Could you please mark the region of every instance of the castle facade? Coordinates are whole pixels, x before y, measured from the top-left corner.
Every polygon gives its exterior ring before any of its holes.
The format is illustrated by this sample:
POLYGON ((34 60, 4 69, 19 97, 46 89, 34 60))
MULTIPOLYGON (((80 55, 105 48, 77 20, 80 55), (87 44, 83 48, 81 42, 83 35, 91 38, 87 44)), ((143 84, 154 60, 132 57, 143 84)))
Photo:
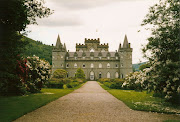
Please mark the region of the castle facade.
POLYGON ((68 72, 67 77, 74 77, 77 70, 77 68, 82 68, 85 74, 87 80, 96 80, 100 78, 123 78, 131 72, 132 72, 132 49, 128 40, 126 34, 124 40, 123 45, 119 44, 119 49, 114 52, 109 52, 109 47, 108 43, 106 44, 100 44, 100 39, 89 39, 85 38, 85 43, 83 44, 76 44, 76 52, 71 52, 67 51, 65 43, 64 46, 61 42, 59 35, 58 36, 57 41, 55 46, 53 46, 52 53, 52 72, 53 72, 57 69, 63 69, 67 71, 68 72))

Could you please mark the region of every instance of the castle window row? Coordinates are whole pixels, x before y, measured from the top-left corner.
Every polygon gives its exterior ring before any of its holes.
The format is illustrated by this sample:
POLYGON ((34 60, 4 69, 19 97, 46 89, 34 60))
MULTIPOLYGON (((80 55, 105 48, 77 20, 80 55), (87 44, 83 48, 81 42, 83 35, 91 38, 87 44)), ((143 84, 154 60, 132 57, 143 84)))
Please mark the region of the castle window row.
MULTIPOLYGON (((90 68, 94 68, 94 64, 92 62, 90 65, 90 68)), ((99 68, 103 68, 103 66, 100 62, 98 66, 99 68)), ((110 68, 111 67, 109 62, 108 64, 107 62, 107 66, 105 67, 110 68)), ((74 68, 77 68, 78 66, 76 62, 74 65, 74 68)), ((86 68, 86 66, 83 62, 82 68, 86 68)), ((69 64, 67 62, 66 67, 67 68, 69 68, 69 64)), ((118 68, 118 64, 115 64, 115 68, 118 68)), ((122 65, 121 66, 122 68, 122 65)))
MULTIPOLYGON (((95 58, 92 56, 89 58, 92 60, 95 58)), ((82 59, 85 60, 87 58, 83 56, 82 59)), ((108 56, 107 59, 110 60, 112 58, 108 56)), ((77 60, 78 59, 78 57, 74 57, 75 60, 77 60)), ((118 60, 119 58, 116 56, 115 59, 118 60)), ((103 58, 101 56, 99 57, 100 60, 103 58)), ((69 57, 66 57, 66 58, 68 61, 69 57)), ((54 58, 54 57, 53 57, 54 58)), ((79 59, 80 59, 80 58, 79 59)))

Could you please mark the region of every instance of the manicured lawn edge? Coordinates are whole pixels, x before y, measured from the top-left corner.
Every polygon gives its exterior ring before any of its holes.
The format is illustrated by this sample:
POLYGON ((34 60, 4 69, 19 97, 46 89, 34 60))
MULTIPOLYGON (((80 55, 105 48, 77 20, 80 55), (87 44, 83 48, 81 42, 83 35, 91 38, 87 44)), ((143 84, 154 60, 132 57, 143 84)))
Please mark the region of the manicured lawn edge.
POLYGON ((125 104, 131 109, 141 111, 155 112, 159 113, 174 114, 180 114, 180 106, 170 106, 172 105, 166 102, 162 99, 155 97, 154 98, 152 93, 146 94, 146 91, 141 92, 137 92, 133 90, 123 90, 115 89, 111 89, 107 87, 101 83, 98 82, 101 87, 106 90, 112 95, 123 102, 125 104), (168 107, 173 109, 177 107, 178 108, 178 112, 174 112, 171 110, 172 111, 163 110, 164 108, 168 108, 168 107), (149 101, 149 104, 148 105, 144 105, 144 103, 148 103, 149 101), (137 95, 139 95, 142 97, 137 97, 137 95), (159 108, 156 108, 157 105, 159 108), (163 108, 162 110, 161 108, 162 106, 163 108), (134 104, 137 103, 139 104, 134 104))
POLYGON ((57 99, 70 93, 84 85, 84 83, 77 86, 77 87, 66 89, 57 89, 43 88, 40 93, 33 94, 21 96, 10 96, 8 97, 0 96, 0 121, 7 122, 15 120, 20 117, 41 107, 57 99))

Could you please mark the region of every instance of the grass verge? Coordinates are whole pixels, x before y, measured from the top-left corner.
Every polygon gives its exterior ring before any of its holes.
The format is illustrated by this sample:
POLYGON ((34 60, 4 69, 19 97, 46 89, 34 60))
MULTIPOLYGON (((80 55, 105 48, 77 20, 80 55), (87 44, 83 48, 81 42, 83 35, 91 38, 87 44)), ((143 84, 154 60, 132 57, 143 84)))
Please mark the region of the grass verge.
POLYGON ((0 121, 4 122, 8 122, 16 119, 27 113, 32 111, 42 106, 47 104, 48 103, 57 99, 69 93, 70 93, 76 89, 80 88, 83 84, 80 85, 74 88, 66 89, 43 89, 42 88, 41 93, 32 94, 23 96, 10 96, 8 97, 0 96, 0 121))
POLYGON ((134 110, 147 111, 162 113, 175 114, 180 114, 180 106, 177 106, 167 102, 164 101, 166 100, 157 97, 153 97, 153 93, 147 93, 146 91, 140 92, 139 92, 132 90, 127 90, 111 89, 107 87, 100 83, 99 83, 101 86, 103 88, 118 99, 122 101, 130 108, 134 110))

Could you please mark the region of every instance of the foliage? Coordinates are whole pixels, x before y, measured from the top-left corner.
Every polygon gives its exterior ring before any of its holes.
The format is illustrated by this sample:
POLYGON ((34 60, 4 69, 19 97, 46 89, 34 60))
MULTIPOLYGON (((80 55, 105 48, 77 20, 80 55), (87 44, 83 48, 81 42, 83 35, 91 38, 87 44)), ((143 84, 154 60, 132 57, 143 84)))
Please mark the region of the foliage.
POLYGON ((117 79, 119 78, 114 79, 104 78, 100 78, 102 79, 98 79, 98 83, 99 82, 103 84, 107 87, 113 89, 121 89, 122 87, 122 85, 124 81, 123 79, 117 79))
POLYGON ((21 40, 22 36, 19 31, 24 31, 27 25, 32 23, 36 23, 36 17, 40 17, 39 18, 47 16, 51 14, 51 12, 49 8, 44 7, 42 2, 37 0, 1 0, 0 9, 0 23, 1 29, 4 31, 0 31, 0 82, 0 93, 5 95, 12 94, 21 94, 22 88, 24 89, 24 87, 22 87, 22 84, 17 74, 16 73, 16 68, 17 60, 19 60, 18 54, 19 55, 23 52, 26 42, 21 40))
POLYGON ((29 88, 30 92, 35 92, 41 90, 42 87, 45 82, 49 79, 50 75, 50 66, 49 62, 48 62, 44 60, 38 58, 40 57, 34 56, 32 57, 27 57, 27 65, 29 69, 29 78, 28 80, 30 81, 28 85, 34 85, 35 87, 35 89, 30 89, 29 88))
POLYGON ((23 36, 22 41, 28 42, 28 43, 25 47, 24 51, 23 52, 23 57, 26 57, 35 55, 39 57, 40 59, 44 59, 50 63, 51 65, 52 63, 52 55, 51 50, 52 52, 52 46, 43 44, 42 42, 38 41, 36 41, 27 37, 23 36))
POLYGON ((85 75, 83 70, 80 68, 78 68, 76 73, 75 76, 76 78, 85 79, 85 75))
POLYGON ((145 64, 140 65, 139 70, 142 71, 147 68, 150 68, 150 64, 147 63, 145 64))
POLYGON ((133 65, 133 69, 134 73, 135 71, 139 71, 139 67, 142 65, 148 63, 146 62, 142 62, 141 63, 131 64, 133 65))
POLYGON ((148 43, 145 48, 144 46, 143 52, 144 50, 145 57, 149 59, 151 67, 151 71, 149 74, 151 78, 149 80, 149 85, 152 87, 147 87, 150 89, 155 91, 156 93, 165 94, 165 99, 172 102, 176 102, 180 103, 180 79, 179 81, 180 73, 180 68, 179 70, 180 62, 180 43, 179 39, 180 35, 179 31, 180 29, 180 17, 179 10, 180 2, 177 0, 164 0, 159 2, 159 4, 156 4, 149 9, 149 12, 144 20, 142 25, 151 25, 152 28, 148 28, 152 30, 152 36, 148 38, 148 43), (148 55, 149 51, 152 54, 148 55))
POLYGON ((53 78, 65 78, 67 75, 67 71, 62 69, 59 69, 55 70, 53 74, 53 78))

